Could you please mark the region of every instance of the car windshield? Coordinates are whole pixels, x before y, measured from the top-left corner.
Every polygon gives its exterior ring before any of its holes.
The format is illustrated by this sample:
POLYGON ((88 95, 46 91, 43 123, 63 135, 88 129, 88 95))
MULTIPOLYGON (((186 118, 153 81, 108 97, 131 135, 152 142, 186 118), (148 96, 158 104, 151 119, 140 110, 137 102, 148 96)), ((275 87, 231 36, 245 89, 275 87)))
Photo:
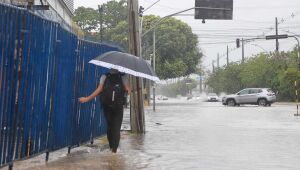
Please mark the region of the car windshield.
POLYGON ((215 93, 209 93, 208 96, 217 96, 217 94, 215 93))

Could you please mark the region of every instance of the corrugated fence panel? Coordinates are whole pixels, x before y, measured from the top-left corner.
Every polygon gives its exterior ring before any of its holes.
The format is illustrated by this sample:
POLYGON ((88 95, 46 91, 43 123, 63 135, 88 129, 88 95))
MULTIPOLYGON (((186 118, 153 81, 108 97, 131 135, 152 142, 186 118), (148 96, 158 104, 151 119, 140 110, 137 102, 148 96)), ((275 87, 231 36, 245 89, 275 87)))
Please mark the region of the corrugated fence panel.
POLYGON ((81 40, 73 34, 65 30, 57 23, 46 20, 39 17, 26 10, 6 5, 0 3, 0 168, 9 164, 11 165, 13 161, 34 156, 43 153, 67 147, 73 147, 93 140, 93 138, 100 136, 106 133, 106 123, 104 117, 103 111, 98 98, 91 102, 84 104, 78 104, 78 97, 83 96, 87 96, 95 90, 100 80, 100 76, 108 71, 108 69, 95 66, 87 62, 97 56, 112 50, 119 51, 118 48, 107 45, 81 40))

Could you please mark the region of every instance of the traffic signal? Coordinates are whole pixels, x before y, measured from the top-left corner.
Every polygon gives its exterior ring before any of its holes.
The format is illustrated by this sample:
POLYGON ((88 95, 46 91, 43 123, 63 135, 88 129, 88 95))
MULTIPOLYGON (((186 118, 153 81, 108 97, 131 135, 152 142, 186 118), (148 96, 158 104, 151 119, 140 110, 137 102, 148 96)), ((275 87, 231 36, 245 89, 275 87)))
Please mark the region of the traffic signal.
POLYGON ((139 8, 139 16, 142 17, 143 15, 144 9, 141 5, 139 8))
POLYGON ((238 37, 236 40, 236 47, 239 48, 240 46, 240 39, 238 37))

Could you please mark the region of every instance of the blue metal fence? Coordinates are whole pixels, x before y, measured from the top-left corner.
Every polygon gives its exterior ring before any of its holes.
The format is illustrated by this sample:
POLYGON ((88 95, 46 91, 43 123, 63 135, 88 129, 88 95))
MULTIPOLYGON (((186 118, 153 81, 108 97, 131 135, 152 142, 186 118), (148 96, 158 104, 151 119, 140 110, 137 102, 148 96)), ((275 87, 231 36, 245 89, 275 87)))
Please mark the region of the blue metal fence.
POLYGON ((43 19, 25 10, 7 5, 0 4, 0 168, 7 165, 12 165, 13 161, 31 157, 42 153, 46 153, 66 147, 74 147, 86 142, 94 140, 93 138, 105 134, 106 130, 106 124, 100 103, 97 99, 87 104, 80 105, 76 99, 80 96, 86 96, 96 88, 101 74, 105 73, 107 69, 94 66, 88 63, 89 60, 105 52, 120 49, 107 45, 81 40, 75 35, 65 30, 57 23, 43 19))

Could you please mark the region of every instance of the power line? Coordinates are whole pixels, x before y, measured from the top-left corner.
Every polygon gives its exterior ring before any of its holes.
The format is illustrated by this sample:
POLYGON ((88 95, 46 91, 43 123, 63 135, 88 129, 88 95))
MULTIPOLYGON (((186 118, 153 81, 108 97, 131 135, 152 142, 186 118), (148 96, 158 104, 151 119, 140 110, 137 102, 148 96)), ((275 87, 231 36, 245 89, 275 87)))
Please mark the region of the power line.
POLYGON ((235 41, 226 41, 222 42, 218 42, 206 43, 199 43, 199 45, 209 45, 220 44, 224 44, 235 43, 235 41))
POLYGON ((217 31, 222 32, 229 32, 244 31, 252 31, 250 30, 257 31, 266 30, 270 28, 235 28, 233 29, 222 29, 224 30, 218 29, 220 30, 216 29, 215 30, 213 29, 208 29, 210 30, 206 29, 193 29, 193 31, 197 31, 202 32, 200 31, 207 32, 219 32, 217 31))
MULTIPOLYGON (((296 11, 298 12, 293 13, 287 17, 286 18, 282 18, 278 24, 283 24, 287 21, 296 17, 300 11, 296 11)), ((269 30, 265 32, 265 30, 262 34, 263 36, 268 33, 275 29, 273 25, 269 30)), ((209 45, 213 44, 211 45, 219 44, 219 42, 214 44, 212 43, 207 43, 203 45, 209 45)), ((225 52, 224 54, 220 55, 219 59, 220 59, 226 56, 225 52)), ((237 48, 236 47, 232 49, 228 52, 231 52, 236 50, 239 48, 237 48)), ((246 45, 250 42, 245 42, 244 45, 246 45)), ((294 25, 293 28, 297 28, 298 26, 295 27, 294 25)), ((292 28, 290 27, 292 26, 288 27, 288 28, 292 28)), ((280 27, 283 28, 285 27, 280 27)))
MULTIPOLYGON (((158 4, 155 6, 161 6, 159 7, 167 8, 173 10, 182 10, 178 8, 174 8, 169 6, 158 4)), ((153 1, 145 0, 142 1, 149 3, 153 3, 153 1)))

